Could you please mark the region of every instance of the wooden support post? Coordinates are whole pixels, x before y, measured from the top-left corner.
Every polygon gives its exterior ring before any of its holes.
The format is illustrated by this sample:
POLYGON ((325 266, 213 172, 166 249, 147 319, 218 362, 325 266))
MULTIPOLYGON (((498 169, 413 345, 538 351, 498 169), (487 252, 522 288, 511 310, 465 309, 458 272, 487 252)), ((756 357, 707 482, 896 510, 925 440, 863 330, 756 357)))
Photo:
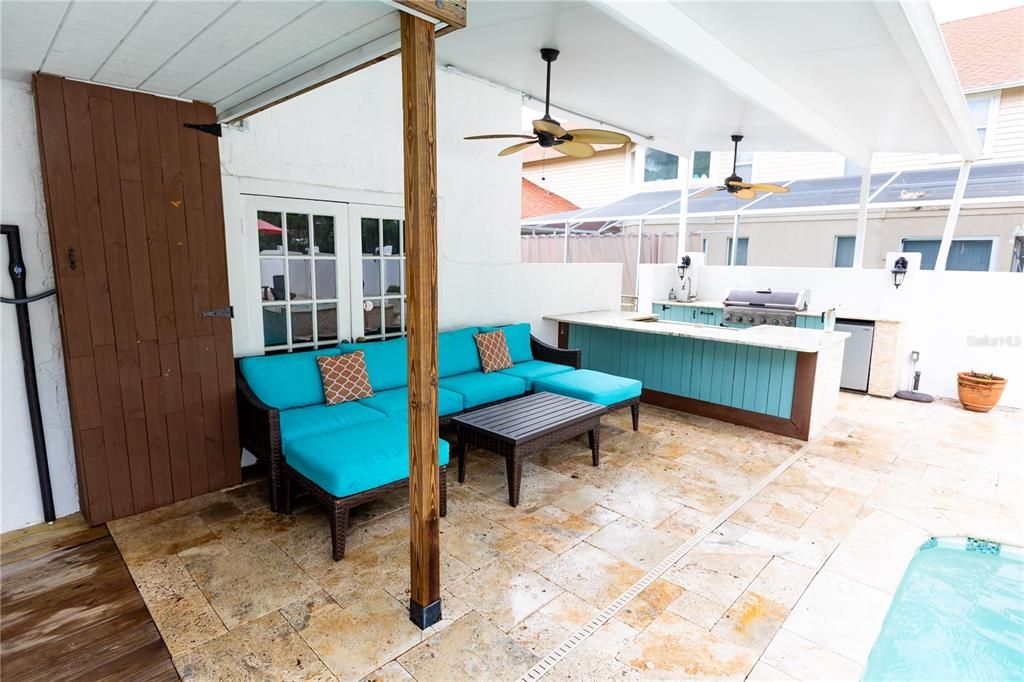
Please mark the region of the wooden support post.
POLYGON ((410 463, 409 473, 411 578, 410 619, 423 630, 441 620, 439 547, 440 500, 438 463, 437 238, 435 83, 435 28, 433 24, 410 14, 401 13, 401 50, 403 102, 405 217, 410 463))

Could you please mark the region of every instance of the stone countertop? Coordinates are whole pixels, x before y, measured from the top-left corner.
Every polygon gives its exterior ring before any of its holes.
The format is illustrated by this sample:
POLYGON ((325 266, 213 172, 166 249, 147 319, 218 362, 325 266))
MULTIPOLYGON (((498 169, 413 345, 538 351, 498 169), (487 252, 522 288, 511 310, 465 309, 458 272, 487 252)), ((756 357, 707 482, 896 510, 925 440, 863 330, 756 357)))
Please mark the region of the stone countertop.
POLYGON ((827 332, 820 330, 787 327, 761 326, 742 328, 734 328, 669 321, 658 321, 657 316, 631 312, 610 310, 545 316, 544 320, 646 333, 651 333, 783 350, 815 353, 834 345, 844 343, 849 334, 842 332, 827 332))
MULTIPOLYGON (((875 314, 861 314, 853 309, 847 310, 842 305, 836 308, 836 318, 882 322, 901 322, 901 320, 890 316, 875 314)), ((686 301, 665 299, 652 301, 652 305, 656 306, 660 305, 694 307, 723 309, 724 307, 721 301, 702 301, 698 300, 686 301)), ((820 317, 826 309, 813 306, 804 311, 799 311, 795 314, 805 316, 820 317)))

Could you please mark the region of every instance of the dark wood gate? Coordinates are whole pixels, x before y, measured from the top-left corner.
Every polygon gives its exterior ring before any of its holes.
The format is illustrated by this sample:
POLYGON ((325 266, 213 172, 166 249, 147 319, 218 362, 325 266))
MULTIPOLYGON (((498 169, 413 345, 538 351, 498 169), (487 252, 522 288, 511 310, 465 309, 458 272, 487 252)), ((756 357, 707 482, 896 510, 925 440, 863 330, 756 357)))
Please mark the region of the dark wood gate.
POLYGON ((240 481, 240 448, 238 440, 230 320, 199 314, 226 307, 229 303, 218 138, 184 127, 185 123, 213 123, 216 117, 211 106, 97 86, 47 75, 36 76, 35 87, 43 176, 56 281, 82 512, 93 525, 228 486, 240 481))

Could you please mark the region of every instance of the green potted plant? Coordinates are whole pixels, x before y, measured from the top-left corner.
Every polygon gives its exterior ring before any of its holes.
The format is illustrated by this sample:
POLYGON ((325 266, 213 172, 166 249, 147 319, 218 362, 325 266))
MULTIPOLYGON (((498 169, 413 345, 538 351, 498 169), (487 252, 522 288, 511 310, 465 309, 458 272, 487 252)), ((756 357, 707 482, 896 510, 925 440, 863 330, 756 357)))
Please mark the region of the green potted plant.
POLYGON ((958 373, 958 393, 959 399, 964 408, 970 411, 983 412, 988 412, 997 404, 1003 393, 1007 382, 1005 378, 999 377, 992 374, 971 371, 958 373))

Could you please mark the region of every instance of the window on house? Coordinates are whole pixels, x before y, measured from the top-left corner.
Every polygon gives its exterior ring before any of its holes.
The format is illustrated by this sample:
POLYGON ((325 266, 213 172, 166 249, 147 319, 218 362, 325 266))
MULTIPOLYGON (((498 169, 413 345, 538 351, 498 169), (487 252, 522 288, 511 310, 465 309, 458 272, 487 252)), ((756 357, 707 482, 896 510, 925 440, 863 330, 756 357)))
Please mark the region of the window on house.
POLYGON ((834 267, 843 267, 848 268, 853 266, 855 240, 855 236, 836 236, 835 247, 833 263, 834 267))
POLYGON ((708 239, 706 238, 702 238, 701 243, 702 253, 706 255, 708 252, 708 239))
POLYGON ((990 119, 994 109, 996 95, 992 94, 982 94, 978 95, 973 95, 966 98, 971 117, 980 140, 984 148, 988 135, 987 135, 990 119))
POLYGON ((677 156, 654 148, 647 148, 645 153, 644 174, 644 182, 649 182, 665 180, 673 180, 678 178, 678 165, 679 160, 677 156))
MULTIPOLYGON (((738 239, 738 248, 737 248, 735 265, 747 265, 749 238, 743 237, 738 239)), ((727 241, 727 258, 726 263, 727 265, 732 263, 732 258, 733 240, 730 236, 727 241)))
POLYGON ((338 340, 338 299, 336 229, 334 216, 292 212, 259 210, 257 214, 258 248, 264 346, 269 349, 307 347, 338 340))
POLYGON ((753 177, 752 173, 754 156, 754 152, 739 152, 736 156, 736 174, 745 180, 749 182, 753 177))
POLYGON ((696 180, 706 179, 710 176, 711 156, 710 151, 699 151, 692 154, 692 178, 696 180))
POLYGON ((363 336, 368 339, 390 338, 405 335, 405 296, 404 267, 405 263, 404 240, 404 221, 396 219, 384 219, 363 217, 360 224, 361 236, 363 336))
MULTIPOLYGON (((951 244, 946 263, 946 270, 965 271, 989 271, 991 267, 994 240, 989 237, 979 239, 954 239, 951 244)), ((902 240, 902 249, 906 252, 921 253, 921 269, 926 270, 935 270, 941 239, 925 239, 907 238, 902 240)))

